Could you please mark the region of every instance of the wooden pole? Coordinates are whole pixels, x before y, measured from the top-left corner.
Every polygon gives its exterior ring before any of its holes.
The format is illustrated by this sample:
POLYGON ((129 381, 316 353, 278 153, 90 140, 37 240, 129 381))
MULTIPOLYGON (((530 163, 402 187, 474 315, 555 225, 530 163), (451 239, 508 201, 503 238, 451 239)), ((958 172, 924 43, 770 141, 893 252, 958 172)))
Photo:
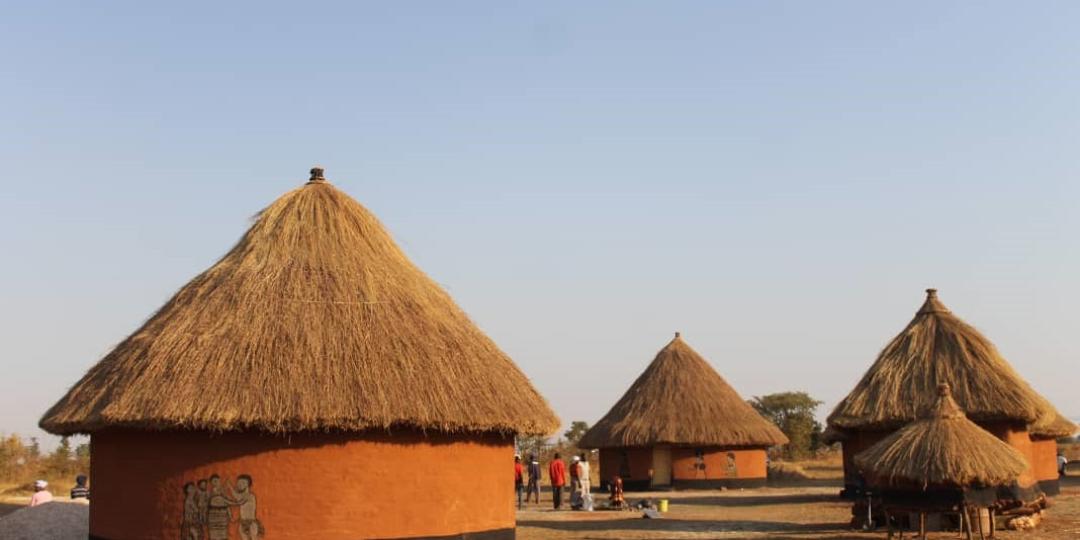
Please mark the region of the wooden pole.
POLYGON ((962 540, 964 532, 964 525, 965 521, 963 508, 961 507, 959 514, 959 516, 958 539, 962 540))
POLYGON ((982 515, 982 509, 978 507, 976 508, 978 519, 978 527, 980 540, 986 540, 983 524, 982 515))
POLYGON ((966 522, 966 540, 973 540, 972 528, 971 521, 971 517, 969 512, 970 508, 965 506, 964 511, 966 522))
POLYGON ((925 513, 920 511, 919 516, 919 529, 920 539, 926 539, 925 517, 925 513))

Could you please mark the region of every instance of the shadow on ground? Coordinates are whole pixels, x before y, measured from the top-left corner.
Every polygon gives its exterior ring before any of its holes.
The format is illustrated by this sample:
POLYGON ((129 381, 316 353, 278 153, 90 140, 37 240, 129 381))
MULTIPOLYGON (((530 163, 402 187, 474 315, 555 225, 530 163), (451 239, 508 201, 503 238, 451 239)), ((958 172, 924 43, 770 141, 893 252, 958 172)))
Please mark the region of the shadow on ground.
POLYGON ((24 504, 4 503, 0 503, 0 517, 4 516, 10 513, 20 509, 24 507, 24 504))
POLYGON ((842 533, 849 530, 846 523, 818 523, 802 524, 782 522, 735 520, 712 520, 674 519, 666 518, 655 520, 635 518, 588 521, 555 521, 521 520, 517 522, 518 527, 532 527, 560 531, 603 531, 607 532, 617 530, 636 531, 681 532, 753 532, 800 535, 809 533, 836 532, 842 533))
POLYGON ((722 507, 726 506, 730 507, 747 506, 774 505, 807 504, 834 502, 844 502, 837 494, 785 494, 779 495, 717 496, 683 497, 671 500, 672 504, 685 505, 704 505, 722 507))

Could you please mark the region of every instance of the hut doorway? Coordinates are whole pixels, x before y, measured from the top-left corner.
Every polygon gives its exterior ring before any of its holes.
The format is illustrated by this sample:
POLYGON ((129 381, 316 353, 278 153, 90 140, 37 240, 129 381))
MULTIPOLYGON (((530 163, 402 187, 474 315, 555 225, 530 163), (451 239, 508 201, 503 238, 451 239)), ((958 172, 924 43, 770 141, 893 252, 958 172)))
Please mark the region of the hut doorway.
POLYGON ((667 486, 671 485, 672 473, 671 448, 666 446, 658 446, 653 448, 653 474, 651 480, 651 486, 667 486))

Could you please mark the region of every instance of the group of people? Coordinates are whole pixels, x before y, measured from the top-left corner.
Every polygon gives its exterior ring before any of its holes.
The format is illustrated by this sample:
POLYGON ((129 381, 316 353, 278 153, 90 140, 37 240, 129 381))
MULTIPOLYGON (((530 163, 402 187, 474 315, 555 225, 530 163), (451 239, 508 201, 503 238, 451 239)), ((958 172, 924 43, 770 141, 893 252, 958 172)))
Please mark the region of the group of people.
MULTIPOLYGON (((34 482, 34 494, 32 495, 28 506, 33 507, 53 501, 53 495, 48 489, 48 481, 41 479, 34 482)), ((90 493, 87 484, 87 476, 80 474, 75 479, 76 485, 71 489, 70 498, 74 500, 79 499, 90 499, 90 493)))
MULTIPOLYGON (((567 481, 569 478, 569 500, 571 509, 592 510, 590 470, 587 454, 573 455, 569 467, 562 459, 560 453, 556 453, 548 466, 548 477, 552 490, 553 506, 556 511, 562 508, 563 492, 567 487, 567 481)), ((541 467, 539 462, 534 454, 529 454, 527 464, 523 464, 520 455, 514 455, 515 487, 518 509, 523 507, 522 496, 524 492, 524 502, 528 503, 535 496, 535 503, 540 504, 541 467)))

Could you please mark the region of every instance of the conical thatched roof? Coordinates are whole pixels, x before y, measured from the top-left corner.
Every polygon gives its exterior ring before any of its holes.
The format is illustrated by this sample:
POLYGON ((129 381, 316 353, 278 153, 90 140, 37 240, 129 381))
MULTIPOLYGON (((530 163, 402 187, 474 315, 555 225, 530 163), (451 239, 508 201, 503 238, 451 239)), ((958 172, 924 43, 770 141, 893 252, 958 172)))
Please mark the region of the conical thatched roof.
POLYGON ((1063 416, 1055 408, 1052 415, 1048 415, 1030 426, 1029 428, 1030 436, 1044 438, 1055 438, 1070 437, 1080 431, 1077 425, 1063 416))
POLYGON ((279 433, 306 430, 359 430, 397 427, 444 431, 483 431, 551 433, 560 421, 511 359, 474 325, 448 294, 410 261, 367 209, 323 179, 318 167, 307 184, 282 196, 260 213, 252 227, 220 261, 185 285, 145 324, 97 363, 39 422, 44 429, 60 435, 116 427, 151 429, 259 430, 279 433))
POLYGON ((909 325, 888 344, 852 391, 837 405, 828 418, 828 425, 840 429, 892 429, 914 420, 918 412, 932 405, 937 384, 953 381, 953 396, 970 418, 977 421, 1008 420, 1034 423, 1052 416, 1053 408, 1024 381, 998 352, 991 342, 975 329, 951 313, 939 300, 934 289, 929 289, 925 302, 909 325))
POLYGON ((1015 481, 1027 467, 1027 461, 1021 453, 968 419, 951 395, 949 385, 943 383, 938 390, 937 402, 923 417, 886 437, 855 457, 855 463, 860 469, 889 484, 916 484, 924 486, 985 486, 1006 485, 1015 481))
POLYGON ((715 370, 676 333, 675 338, 659 352, 651 363, 607 414, 581 438, 579 446, 586 448, 645 446, 660 444, 739 446, 768 446, 788 443, 788 439, 779 429, 749 406, 715 370))

